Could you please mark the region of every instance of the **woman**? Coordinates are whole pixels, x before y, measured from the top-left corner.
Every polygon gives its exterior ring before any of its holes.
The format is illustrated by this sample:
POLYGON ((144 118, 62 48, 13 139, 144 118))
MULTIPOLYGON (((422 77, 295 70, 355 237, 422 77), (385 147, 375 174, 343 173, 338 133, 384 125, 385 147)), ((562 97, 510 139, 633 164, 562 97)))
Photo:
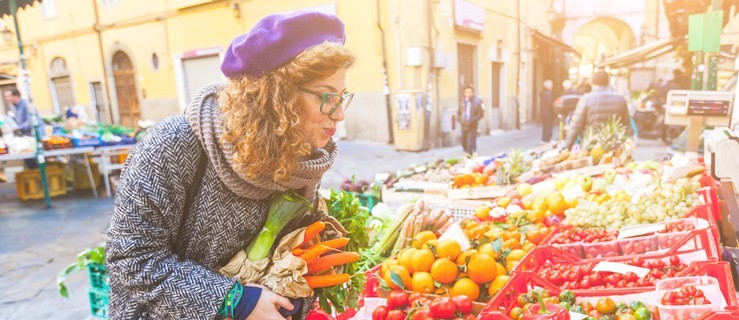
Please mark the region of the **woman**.
MULTIPOLYGON (((352 97, 345 89, 346 70, 353 62, 353 57, 344 46, 344 25, 337 17, 323 13, 302 11, 265 17, 248 33, 233 39, 220 68, 228 79, 225 84, 210 85, 200 90, 184 115, 172 116, 160 122, 130 155, 122 174, 108 235, 108 265, 110 276, 110 319, 213 319, 219 317, 238 319, 285 319, 278 312, 278 308, 295 309, 290 301, 262 287, 251 285, 243 286, 215 271, 252 240, 265 222, 271 195, 294 189, 313 202, 322 175, 332 164, 338 151, 332 137, 352 97)), ((302 303, 302 309, 293 316, 304 318, 311 307, 311 303, 302 303)))

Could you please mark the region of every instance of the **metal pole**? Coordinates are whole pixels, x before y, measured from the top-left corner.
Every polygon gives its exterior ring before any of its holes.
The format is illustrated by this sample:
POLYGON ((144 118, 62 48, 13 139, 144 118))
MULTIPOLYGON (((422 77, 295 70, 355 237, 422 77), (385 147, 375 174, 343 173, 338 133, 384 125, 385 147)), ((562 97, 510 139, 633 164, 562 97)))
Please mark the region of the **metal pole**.
MULTIPOLYGON (((45 204, 46 208, 51 207, 51 202, 46 174, 45 159, 43 152, 43 147, 41 142, 40 133, 38 130, 38 117, 36 111, 34 110, 30 112, 31 121, 37 145, 36 156, 40 172, 45 204)), ((30 105, 33 101, 30 85, 30 75, 27 69, 26 59, 17 16, 17 10, 18 8, 16 0, 10 0, 9 5, 10 11, 13 17, 14 24, 16 31, 16 37, 18 44, 19 52, 20 56, 21 72, 24 76, 24 87, 30 105)))

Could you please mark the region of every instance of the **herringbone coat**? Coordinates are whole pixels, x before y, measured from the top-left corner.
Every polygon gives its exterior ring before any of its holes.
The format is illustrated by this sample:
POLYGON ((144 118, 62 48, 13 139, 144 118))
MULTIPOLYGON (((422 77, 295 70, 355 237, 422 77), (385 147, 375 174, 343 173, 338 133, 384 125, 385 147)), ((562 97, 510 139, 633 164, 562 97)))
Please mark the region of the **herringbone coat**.
MULTIPOLYGON (((207 166, 200 190, 195 197, 184 224, 183 233, 178 235, 179 223, 183 217, 185 198, 189 187, 193 182, 201 146, 184 116, 178 115, 167 118, 154 127, 146 138, 138 144, 128 158, 118 187, 113 216, 108 231, 107 251, 110 280, 110 319, 132 319, 137 309, 142 311, 138 319, 214 319, 226 294, 234 284, 233 280, 218 274, 215 270, 226 263, 237 251, 245 247, 264 224, 269 206, 269 200, 251 200, 237 196, 224 185, 211 165, 207 166)), ((303 303, 302 319, 311 303, 303 303)))

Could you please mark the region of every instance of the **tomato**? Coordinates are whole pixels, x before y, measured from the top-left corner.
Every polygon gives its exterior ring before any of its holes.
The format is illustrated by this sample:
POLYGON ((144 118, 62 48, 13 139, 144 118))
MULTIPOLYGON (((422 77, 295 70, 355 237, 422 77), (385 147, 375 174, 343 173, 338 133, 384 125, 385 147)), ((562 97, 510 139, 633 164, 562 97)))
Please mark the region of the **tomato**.
POLYGON ((464 320, 476 320, 477 318, 476 316, 470 313, 471 314, 468 314, 464 315, 464 320))
POLYGON ((645 306, 643 302, 639 301, 633 301, 630 305, 629 307, 633 310, 635 311, 640 308, 644 308, 645 306))
POLYGON ((652 320, 653 318, 652 312, 647 309, 648 308, 641 307, 637 309, 636 309, 634 313, 634 317, 638 320, 652 320))
POLYGON ((661 320, 659 309, 654 305, 650 305, 652 306, 648 306, 647 309, 651 314, 652 318, 652 320, 661 320))
POLYGON ((411 307, 413 307, 415 306, 415 302, 424 297, 423 296, 421 293, 418 293, 414 292, 409 295, 408 302, 411 307))
POLYGON ((519 307, 515 307, 510 311, 509 315, 513 320, 517 320, 521 319, 522 315, 523 315, 524 311, 523 309, 519 307))
POLYGON ((674 305, 676 298, 677 300, 677 295, 676 293, 672 291, 667 291, 663 296, 661 300, 661 304, 664 305, 674 305))
POLYGON ((671 266, 676 266, 680 265, 680 259, 679 257, 675 255, 676 256, 671 256, 669 260, 671 266))
POLYGON ((615 313, 617 309, 617 307, 613 300, 609 298, 600 298, 597 303, 595 309, 600 313, 605 315, 609 315, 615 313))
POLYGON ((594 306, 589 302, 582 302, 580 305, 583 309, 585 312, 585 314, 589 314, 594 308, 594 306))
POLYGON ((409 305, 409 298, 408 294, 404 291, 400 290, 396 290, 391 292, 387 300, 387 307, 392 310, 405 307, 409 305))
POLYGON ((472 300, 468 297, 464 295, 460 295, 452 298, 453 301, 455 306, 456 310, 462 313, 463 314, 467 314, 471 313, 473 306, 472 300))
POLYGON ((431 320, 435 319, 431 316, 430 310, 426 307, 423 307, 420 309, 416 310, 413 314, 412 320, 431 320))
POLYGON ((524 293, 524 294, 519 295, 517 299, 518 306, 521 307, 525 306, 527 304, 535 302, 535 300, 533 296, 532 295, 528 293, 524 293))
POLYGON ((625 315, 620 315, 618 318, 618 320, 637 320, 635 316, 631 314, 623 314, 625 315))
POLYGON ((431 314, 434 318, 449 319, 453 318, 455 313, 455 307, 454 303, 451 298, 441 297, 430 303, 429 307, 431 314))
POLYGON ((399 310, 390 310, 386 319, 387 320, 405 320, 406 315, 405 314, 403 311, 399 310))
POLYGON ((373 311, 372 316, 372 320, 385 320, 388 316, 389 311, 387 307, 385 306, 379 306, 373 311))

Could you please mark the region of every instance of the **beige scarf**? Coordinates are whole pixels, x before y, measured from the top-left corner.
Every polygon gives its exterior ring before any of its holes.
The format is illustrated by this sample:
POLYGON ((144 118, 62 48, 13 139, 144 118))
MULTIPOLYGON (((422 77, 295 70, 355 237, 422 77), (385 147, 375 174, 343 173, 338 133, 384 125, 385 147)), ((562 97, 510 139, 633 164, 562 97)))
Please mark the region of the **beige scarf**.
POLYGON ((241 173, 234 170, 233 159, 235 152, 232 145, 222 143, 221 138, 224 131, 224 118, 218 104, 218 92, 224 87, 222 83, 207 85, 200 90, 185 112, 186 117, 194 132, 204 147, 210 163, 214 166, 219 177, 230 190, 239 196, 251 199, 261 200, 270 197, 275 191, 282 192, 289 190, 302 190, 302 195, 312 202, 315 198, 317 188, 323 175, 332 165, 338 153, 337 144, 332 140, 323 148, 314 148, 312 153, 301 161, 293 174, 286 183, 279 183, 267 178, 252 180, 248 179, 241 173))

